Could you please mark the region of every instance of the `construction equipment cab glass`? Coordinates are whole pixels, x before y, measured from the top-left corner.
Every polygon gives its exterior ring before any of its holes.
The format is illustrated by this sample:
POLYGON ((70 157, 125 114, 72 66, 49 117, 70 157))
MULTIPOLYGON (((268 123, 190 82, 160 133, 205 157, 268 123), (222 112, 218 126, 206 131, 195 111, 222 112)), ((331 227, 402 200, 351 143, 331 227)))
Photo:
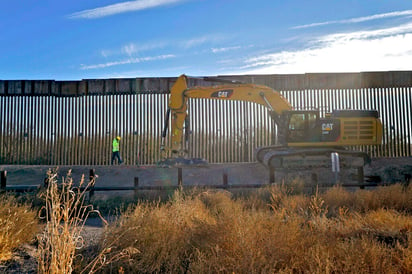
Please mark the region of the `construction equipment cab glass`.
POLYGON ((288 142, 307 142, 318 141, 320 140, 318 135, 316 132, 316 128, 318 123, 318 119, 319 113, 316 111, 289 111, 289 127, 287 139, 288 142))

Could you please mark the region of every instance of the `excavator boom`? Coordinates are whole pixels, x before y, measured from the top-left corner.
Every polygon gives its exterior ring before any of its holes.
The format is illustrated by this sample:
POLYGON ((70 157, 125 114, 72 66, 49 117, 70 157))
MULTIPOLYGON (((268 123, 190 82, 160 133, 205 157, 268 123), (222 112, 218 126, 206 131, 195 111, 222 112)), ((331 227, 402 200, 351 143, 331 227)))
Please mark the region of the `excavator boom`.
POLYGON ((263 85, 245 84, 233 84, 219 85, 207 87, 187 87, 187 78, 185 75, 181 75, 171 89, 171 93, 169 101, 169 108, 171 112, 171 147, 172 153, 177 153, 182 152, 182 145, 183 127, 187 112, 187 100, 190 98, 215 99, 224 100, 235 100, 240 101, 253 102, 264 106, 274 113, 275 116, 279 116, 285 111, 291 110, 292 108, 288 101, 279 93, 268 87, 263 85))

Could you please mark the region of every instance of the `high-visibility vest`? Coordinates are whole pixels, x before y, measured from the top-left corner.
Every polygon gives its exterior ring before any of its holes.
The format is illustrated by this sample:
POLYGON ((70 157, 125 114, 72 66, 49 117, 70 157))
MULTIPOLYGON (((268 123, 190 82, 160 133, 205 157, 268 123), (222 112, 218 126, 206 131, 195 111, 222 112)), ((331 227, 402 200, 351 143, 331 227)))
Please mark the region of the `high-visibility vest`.
POLYGON ((111 151, 115 152, 119 151, 119 143, 117 139, 115 138, 113 141, 113 150, 111 151))

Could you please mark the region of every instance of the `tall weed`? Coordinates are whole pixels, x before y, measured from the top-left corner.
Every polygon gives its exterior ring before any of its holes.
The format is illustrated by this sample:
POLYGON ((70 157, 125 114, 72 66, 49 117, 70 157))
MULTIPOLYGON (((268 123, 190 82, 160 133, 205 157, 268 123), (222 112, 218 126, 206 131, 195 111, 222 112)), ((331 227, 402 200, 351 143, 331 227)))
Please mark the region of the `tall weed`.
POLYGON ((40 210, 40 215, 46 222, 43 232, 38 237, 39 242, 38 253, 38 269, 40 273, 72 273, 74 269, 73 261, 77 250, 85 246, 84 240, 81 234, 87 219, 92 212, 96 212, 91 205, 85 204, 86 192, 94 182, 86 183, 83 176, 78 187, 74 186, 70 170, 65 178, 63 178, 61 184, 58 184, 58 172, 49 170, 48 175, 48 186, 44 194, 45 206, 40 210))

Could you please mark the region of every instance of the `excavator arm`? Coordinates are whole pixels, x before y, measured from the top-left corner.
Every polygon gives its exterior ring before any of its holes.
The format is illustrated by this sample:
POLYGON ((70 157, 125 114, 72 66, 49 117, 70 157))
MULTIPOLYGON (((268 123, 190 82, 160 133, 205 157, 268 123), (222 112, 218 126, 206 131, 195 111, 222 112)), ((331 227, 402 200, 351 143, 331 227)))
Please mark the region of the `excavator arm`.
MULTIPOLYGON (((212 86, 198 87, 187 87, 187 76, 181 75, 172 87, 169 102, 169 107, 171 119, 171 148, 172 153, 184 154, 183 150, 182 139, 184 124, 187 114, 187 102, 189 98, 198 98, 224 100, 232 100, 252 102, 262 105, 268 108, 271 112, 275 122, 280 121, 280 116, 282 112, 293 109, 286 99, 281 94, 270 88, 264 85, 246 84, 228 84, 212 86)), ((164 129, 163 138, 166 134, 164 129)))

